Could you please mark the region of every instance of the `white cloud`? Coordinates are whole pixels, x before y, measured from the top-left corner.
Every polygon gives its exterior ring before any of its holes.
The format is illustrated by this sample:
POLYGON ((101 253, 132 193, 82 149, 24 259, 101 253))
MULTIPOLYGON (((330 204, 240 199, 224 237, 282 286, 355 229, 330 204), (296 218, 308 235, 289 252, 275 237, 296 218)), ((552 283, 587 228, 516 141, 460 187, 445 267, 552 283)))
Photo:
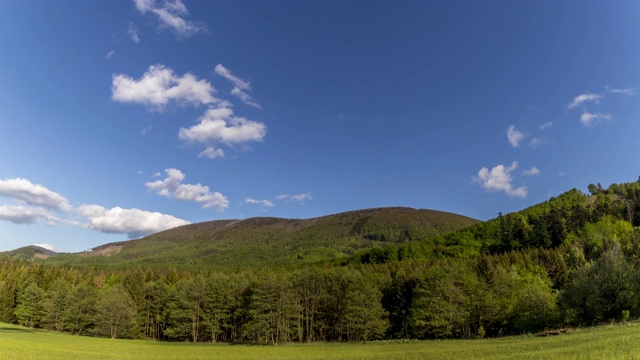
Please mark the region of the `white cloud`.
POLYGON ((621 89, 611 88, 608 86, 606 86, 606 91, 610 93, 618 94, 622 94, 626 95, 631 96, 635 95, 637 91, 637 88, 625 88, 621 89))
POLYGON ((52 245, 45 243, 41 243, 37 244, 33 244, 33 246, 37 246, 51 251, 58 252, 62 252, 66 249, 62 248, 58 248, 52 245))
POLYGON ((43 220, 46 221, 54 221, 58 219, 51 214, 46 209, 41 207, 17 206, 6 205, 4 206, 0 206, 0 220, 3 220, 11 222, 15 224, 36 224, 43 220))
POLYGON ((251 90, 250 83, 237 77, 232 74, 230 70, 225 67, 221 64, 217 64, 214 70, 215 73, 225 78, 231 82, 237 88, 241 90, 251 90))
POLYGON ((203 116, 199 119, 199 123, 189 128, 181 128, 179 132, 179 139, 184 141, 204 143, 219 142, 229 145, 254 141, 262 141, 266 133, 266 128, 265 124, 238 117, 233 114, 233 110, 227 107, 222 108, 208 109, 203 116))
POLYGON ((112 51, 109 51, 105 57, 109 60, 112 59, 115 54, 115 51, 111 50, 112 51))
POLYGON ((22 178, 14 178, 16 179, 0 180, 0 196, 8 197, 18 201, 26 203, 30 205, 41 206, 52 210, 67 211, 71 210, 71 206, 66 198, 48 189, 41 185, 31 183, 29 180, 22 178))
POLYGON ((282 200, 287 202, 292 201, 303 202, 306 200, 314 200, 310 192, 305 193, 291 195, 289 194, 282 194, 277 196, 276 199, 278 200, 282 200))
POLYGON ((585 93, 575 97, 571 103, 568 106, 569 109, 572 109, 581 104, 587 102, 593 102, 598 103, 602 98, 603 100, 604 96, 597 94, 589 93, 585 93))
POLYGON ((237 97, 246 104, 253 107, 260 109, 261 109, 261 105, 253 101, 251 96, 237 87, 234 87, 231 92, 231 94, 237 97))
POLYGON ((251 198, 245 198, 244 201, 244 203, 251 204, 259 204, 263 206, 264 207, 274 207, 275 205, 274 203, 270 201, 265 199, 263 200, 259 200, 251 198))
POLYGON ((211 146, 212 147, 208 147, 197 156, 203 158, 214 159, 220 157, 224 157, 224 151, 221 149, 216 149, 215 147, 211 146))
POLYGON ((533 147, 534 148, 538 147, 540 145, 548 143, 550 141, 546 138, 542 138, 536 137, 529 142, 529 146, 533 147))
POLYGON ((603 120, 609 121, 613 118, 611 114, 595 113, 584 112, 581 116, 580 121, 583 125, 588 126, 594 125, 594 124, 603 120))
POLYGON ((302 194, 292 195, 290 198, 291 200, 301 202, 307 200, 313 200, 313 198, 311 195, 311 193, 306 193, 302 194))
POLYGON ((205 27, 186 20, 185 17, 189 15, 189 13, 186 7, 181 0, 164 0, 160 1, 152 0, 134 0, 137 9, 143 14, 150 12, 157 16, 161 28, 168 28, 174 31, 179 37, 186 37, 206 31, 205 27))
POLYGON ((137 27, 131 23, 129 23, 128 30, 128 32, 127 32, 131 40, 135 43, 139 43, 140 41, 139 35, 139 31, 137 27))
MULTIPOLYGON (((172 100, 180 104, 186 104, 199 105, 220 103, 220 100, 212 96, 216 91, 212 85, 205 80, 199 80, 193 75, 188 73, 178 77, 171 69, 159 64, 150 66, 141 78, 137 80, 122 74, 114 75, 112 81, 112 101, 139 103, 161 110, 172 100)), ((228 105, 225 101, 221 105, 228 105)))
POLYGON ((87 228, 110 234, 127 234, 130 239, 139 238, 154 233, 179 226, 189 224, 189 222, 169 215, 156 212, 151 212, 138 209, 125 209, 118 207, 107 209, 98 205, 83 205, 78 208, 78 213, 85 217, 89 220, 89 224, 85 225, 87 228))
POLYGON ((221 64, 217 64, 214 70, 215 73, 223 77, 232 83, 234 87, 231 94, 239 98, 246 104, 260 109, 261 107, 259 104, 253 101, 251 96, 245 91, 251 91, 251 87, 250 83, 232 74, 232 72, 221 64))
POLYGON ((481 187, 491 192, 503 191, 508 195, 514 197, 519 197, 524 198, 527 194, 527 189, 523 186, 516 188, 512 185, 512 179, 511 172, 518 168, 518 162, 514 161, 508 168, 503 165, 499 165, 494 167, 489 171, 487 167, 482 167, 478 174, 476 181, 480 183, 481 187))
POLYGON ((516 130, 515 125, 511 125, 508 129, 507 132, 508 140, 514 148, 515 147, 519 147, 520 142, 524 139, 525 135, 524 133, 518 130, 516 130))
POLYGON ((529 169, 527 169, 523 170, 522 175, 528 176, 532 176, 537 175, 540 173, 540 170, 534 166, 529 169))
POLYGON ((553 124, 553 122, 546 122, 546 123, 539 125, 539 129, 542 130, 544 130, 552 126, 553 124))
POLYGON ((228 207, 229 202, 225 196, 218 192, 210 192, 209 187, 199 184, 181 184, 185 176, 180 170, 173 168, 165 169, 167 176, 164 180, 144 183, 149 190, 154 191, 159 195, 179 200, 199 203, 204 208, 213 208, 221 212, 228 207))

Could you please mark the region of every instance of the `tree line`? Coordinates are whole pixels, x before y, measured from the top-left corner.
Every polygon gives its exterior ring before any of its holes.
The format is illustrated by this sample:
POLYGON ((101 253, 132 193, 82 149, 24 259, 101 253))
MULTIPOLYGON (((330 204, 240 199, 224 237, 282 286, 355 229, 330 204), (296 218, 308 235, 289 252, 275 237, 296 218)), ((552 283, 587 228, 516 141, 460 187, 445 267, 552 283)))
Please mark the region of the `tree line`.
POLYGON ((339 263, 326 262, 300 267, 274 267, 229 271, 162 269, 112 269, 50 265, 5 257, 0 259, 0 321, 82 335, 198 342, 244 342, 278 344, 292 342, 338 341, 364 341, 378 339, 408 339, 477 338, 534 332, 570 325, 590 325, 614 320, 622 321, 640 317, 640 231, 634 225, 638 197, 632 195, 640 186, 635 183, 617 185, 616 189, 599 190, 590 196, 573 190, 550 201, 434 240, 394 247, 395 257, 373 252, 339 263))

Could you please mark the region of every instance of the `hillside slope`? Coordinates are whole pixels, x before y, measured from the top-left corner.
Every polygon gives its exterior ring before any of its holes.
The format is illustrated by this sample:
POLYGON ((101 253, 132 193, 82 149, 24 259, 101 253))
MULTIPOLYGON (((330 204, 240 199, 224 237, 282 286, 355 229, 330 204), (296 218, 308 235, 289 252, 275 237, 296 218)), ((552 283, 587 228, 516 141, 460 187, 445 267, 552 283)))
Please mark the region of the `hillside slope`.
POLYGON ((45 259, 51 256, 56 254, 56 252, 50 250, 39 246, 33 245, 22 247, 14 250, 0 253, 2 255, 4 255, 18 258, 22 258, 26 259, 33 258, 45 259))
POLYGON ((408 241, 419 240, 451 232, 480 222, 474 219, 455 214, 431 210, 396 207, 392 208, 379 208, 353 211, 309 219, 289 219, 262 217, 239 220, 220 220, 187 225, 168 230, 137 240, 107 244, 93 249, 92 253, 72 254, 62 254, 52 257, 47 261, 60 263, 87 264, 170 265, 174 266, 207 265, 213 268, 232 268, 240 266, 258 266, 268 264, 290 264, 340 258, 350 256, 358 250, 403 243, 408 241))

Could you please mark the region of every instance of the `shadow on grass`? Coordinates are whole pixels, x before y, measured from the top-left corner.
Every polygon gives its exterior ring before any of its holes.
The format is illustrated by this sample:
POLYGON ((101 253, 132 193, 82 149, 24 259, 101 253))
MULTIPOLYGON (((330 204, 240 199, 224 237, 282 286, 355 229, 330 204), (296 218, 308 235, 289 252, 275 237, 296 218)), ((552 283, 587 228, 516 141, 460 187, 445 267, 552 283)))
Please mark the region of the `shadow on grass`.
POLYGON ((0 327, 0 332, 22 332, 31 333, 35 332, 35 330, 27 328, 23 328, 7 327, 0 327))
POLYGON ((247 342, 230 342, 229 345, 233 346, 237 345, 244 346, 262 346, 266 347, 273 346, 273 345, 269 343, 265 343, 247 342))

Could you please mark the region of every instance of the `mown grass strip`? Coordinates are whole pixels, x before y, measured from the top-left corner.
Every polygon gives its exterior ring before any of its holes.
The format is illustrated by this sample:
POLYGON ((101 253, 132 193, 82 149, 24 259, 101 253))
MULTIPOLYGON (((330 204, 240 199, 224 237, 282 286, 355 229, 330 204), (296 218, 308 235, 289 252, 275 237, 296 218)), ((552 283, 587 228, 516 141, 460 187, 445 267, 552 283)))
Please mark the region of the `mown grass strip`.
POLYGON ((526 336, 479 340, 463 340, 392 342, 293 344, 277 346, 254 345, 206 344, 173 343, 138 340, 115 340, 102 338, 82 337, 0 323, 0 359, 50 359, 54 360, 83 359, 253 359, 267 360, 274 359, 389 359, 393 360, 434 359, 640 359, 640 323, 635 322, 622 325, 608 326, 578 330, 563 335, 546 337, 526 336))

